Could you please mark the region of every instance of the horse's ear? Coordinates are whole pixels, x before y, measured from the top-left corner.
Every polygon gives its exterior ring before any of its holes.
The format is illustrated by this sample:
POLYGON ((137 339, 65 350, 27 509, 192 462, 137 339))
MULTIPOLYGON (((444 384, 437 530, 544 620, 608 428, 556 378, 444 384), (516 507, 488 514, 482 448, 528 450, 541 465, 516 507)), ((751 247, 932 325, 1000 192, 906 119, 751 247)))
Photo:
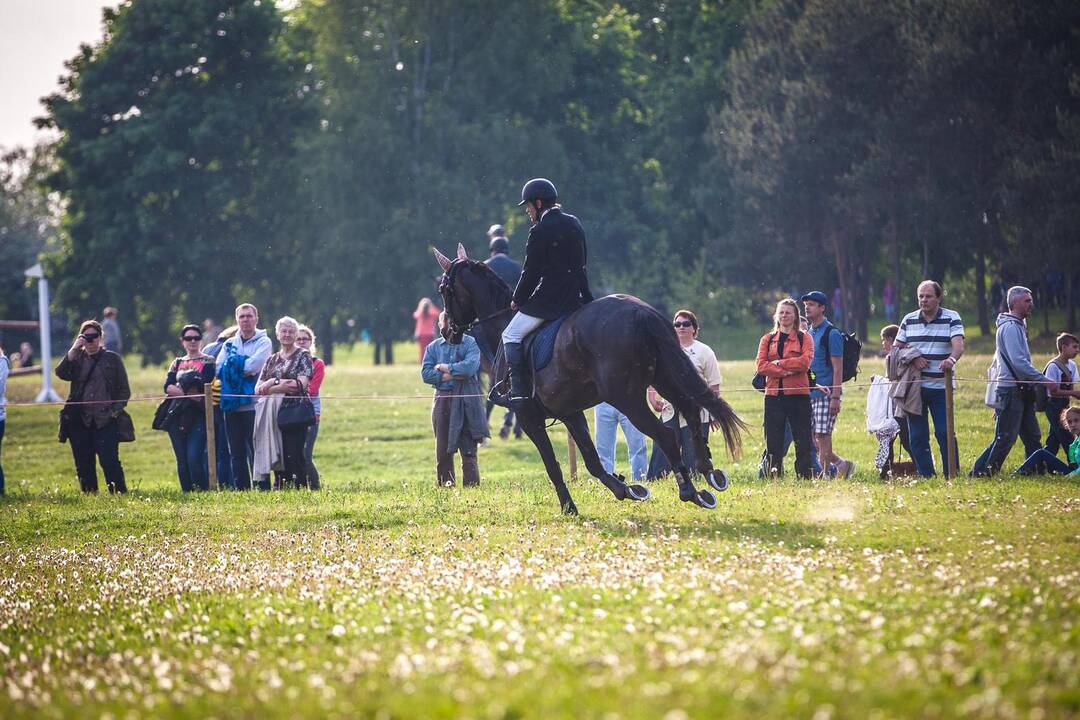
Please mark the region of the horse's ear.
POLYGON ((462 260, 468 260, 467 254, 463 244, 459 243, 457 249, 457 259, 462 260))
POLYGON ((449 271, 451 265, 451 261, 436 248, 433 247, 432 250, 434 254, 436 259, 443 270, 445 272, 449 271))

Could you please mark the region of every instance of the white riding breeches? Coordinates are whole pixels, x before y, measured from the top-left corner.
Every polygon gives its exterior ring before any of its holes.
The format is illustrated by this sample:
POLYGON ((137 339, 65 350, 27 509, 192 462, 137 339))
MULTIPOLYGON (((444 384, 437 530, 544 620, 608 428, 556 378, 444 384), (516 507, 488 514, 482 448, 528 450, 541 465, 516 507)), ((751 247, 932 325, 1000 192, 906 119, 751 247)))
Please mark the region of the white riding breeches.
POLYGON ((522 343, 528 335, 542 325, 545 321, 544 319, 531 316, 518 311, 504 330, 502 334, 502 340, 504 344, 517 343, 522 343))

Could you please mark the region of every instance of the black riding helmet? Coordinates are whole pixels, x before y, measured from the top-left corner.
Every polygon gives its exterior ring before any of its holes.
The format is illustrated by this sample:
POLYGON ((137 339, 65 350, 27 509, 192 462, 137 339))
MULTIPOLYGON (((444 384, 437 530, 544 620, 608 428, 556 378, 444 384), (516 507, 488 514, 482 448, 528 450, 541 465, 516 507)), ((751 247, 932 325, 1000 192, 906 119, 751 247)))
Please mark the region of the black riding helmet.
POLYGON ((547 179, 541 178, 537 178, 531 180, 524 185, 521 192, 521 202, 518 203, 519 206, 538 199, 547 202, 554 202, 558 200, 558 193, 553 183, 547 179))

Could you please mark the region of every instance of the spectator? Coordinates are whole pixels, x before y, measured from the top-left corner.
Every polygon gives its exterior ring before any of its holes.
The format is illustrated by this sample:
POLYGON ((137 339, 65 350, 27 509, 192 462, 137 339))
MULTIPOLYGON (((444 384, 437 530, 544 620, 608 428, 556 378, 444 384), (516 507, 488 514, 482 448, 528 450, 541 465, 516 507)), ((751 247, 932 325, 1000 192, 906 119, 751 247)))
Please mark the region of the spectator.
POLYGON ((435 437, 436 472, 438 486, 451 487, 455 486, 454 454, 460 451, 464 486, 479 486, 480 478, 477 457, 477 444, 489 435, 480 394, 479 376, 480 354, 474 337, 464 334, 460 343, 453 344, 448 341, 446 332, 447 316, 445 312, 439 315, 440 336, 427 347, 421 369, 422 380, 435 388, 432 412, 432 425, 435 437))
POLYGON ((34 361, 34 355, 32 345, 28 342, 23 341, 20 345, 20 348, 17 355, 18 357, 18 366, 23 368, 32 366, 34 361))
POLYGON ((610 404, 602 402, 595 407, 594 412, 596 448, 605 472, 614 474, 616 450, 616 438, 617 428, 621 427, 627 444, 631 478, 636 482, 643 480, 646 476, 648 461, 645 436, 629 420, 626 416, 610 404))
POLYGON ((893 384, 888 394, 892 405, 893 415, 897 422, 898 428, 897 435, 890 439, 884 464, 880 466, 882 479, 886 479, 891 474, 895 455, 895 438, 899 437, 902 449, 911 457, 910 436, 906 415, 910 410, 917 414, 922 414, 921 387, 921 371, 911 363, 914 359, 921 356, 921 352, 916 348, 903 349, 896 347, 896 338, 900 330, 899 325, 888 325, 880 331, 883 353, 885 357, 886 377, 893 384))
POLYGON ((999 273, 994 278, 989 290, 989 302, 991 311, 999 313, 1006 312, 1005 299, 1007 287, 999 273))
POLYGON ((223 331, 222 326, 210 318, 205 318, 202 324, 204 337, 211 338, 217 338, 223 331))
MULTIPOLYGON (((485 262, 508 286, 512 291, 517 285, 521 272, 521 264, 509 257, 509 243, 505 235, 505 231, 501 225, 492 225, 488 231, 490 256, 485 262)), ((507 408, 499 434, 500 439, 508 439, 512 428, 516 438, 521 438, 522 432, 519 424, 515 424, 514 412, 507 408)), ((486 414, 489 419, 495 403, 489 399, 486 404, 486 414)), ((496 382, 492 375, 491 382, 496 382)))
POLYGON ((1035 307, 1030 289, 1020 286, 1009 288, 1006 299, 1009 311, 998 315, 996 337, 996 360, 998 364, 997 415, 994 439, 977 460, 972 471, 971 476, 988 476, 998 473, 1019 435, 1024 444, 1025 456, 1029 457, 1041 448, 1041 434, 1035 410, 1037 384, 1050 385, 1050 381, 1032 365, 1025 321, 1035 307))
POLYGON ((103 341, 105 349, 118 354, 122 354, 123 350, 123 345, 120 327, 117 320, 118 311, 115 307, 104 307, 103 314, 102 328, 104 335, 103 341))
POLYGON ((252 467, 254 459, 254 435, 255 405, 253 397, 256 378, 260 375, 271 352, 271 342, 265 330, 257 328, 258 318, 257 308, 248 302, 236 307, 235 318, 240 331, 224 342, 216 357, 216 376, 221 382, 221 403, 229 445, 233 482, 237 490, 250 490, 252 467))
MULTIPOLYGON (((215 433, 215 448, 217 477, 219 488, 236 489, 235 482, 232 474, 231 457, 229 452, 228 437, 225 424, 224 415, 221 409, 221 381, 219 377, 214 377, 211 384, 211 394, 213 409, 215 433)), ((218 334, 213 342, 203 347, 202 352, 207 355, 216 358, 225 342, 239 331, 239 327, 234 324, 218 334)))
POLYGON ((843 294, 841 288, 835 287, 832 296, 832 312, 837 322, 842 322, 844 309, 843 302, 843 294))
POLYGON ((1062 333, 1056 338, 1057 355, 1049 361, 1044 370, 1044 374, 1053 383, 1046 387, 1047 394, 1046 413, 1048 420, 1048 433, 1044 447, 1051 455, 1056 456, 1059 448, 1067 450, 1074 436, 1064 424, 1062 412, 1070 405, 1070 398, 1080 398, 1080 390, 1075 389, 1074 383, 1078 380, 1077 367, 1074 359, 1080 351, 1080 339, 1070 333, 1062 333))
POLYGON ((415 322, 414 339, 418 343, 419 361, 423 362, 426 348, 435 339, 435 326, 439 316, 439 310, 429 298, 424 297, 419 302, 417 307, 412 316, 415 322))
POLYGON ((1066 427, 1073 438, 1070 445, 1066 448, 1067 463, 1063 462, 1045 448, 1040 448, 1032 455, 1027 458, 1014 474, 1019 475, 1042 474, 1040 473, 1057 474, 1080 475, 1080 405, 1063 409, 1057 422, 1066 427))
POLYGON ((200 351, 202 332, 196 324, 184 325, 180 336, 185 354, 175 359, 169 369, 164 385, 164 392, 184 405, 176 412, 168 433, 176 457, 178 477, 182 491, 209 490, 207 463, 205 406, 203 397, 183 399, 185 395, 202 395, 206 384, 211 383, 214 377, 215 362, 213 357, 200 351))
POLYGON ((54 370, 57 378, 71 382, 68 403, 61 412, 60 440, 69 439, 78 479, 83 492, 94 493, 98 492, 97 462, 100 462, 109 492, 127 493, 124 473, 119 456, 119 429, 117 419, 130 397, 130 389, 122 357, 104 348, 102 342, 103 326, 94 319, 82 323, 75 341, 54 370))
POLYGON ((319 431, 321 416, 321 400, 319 396, 321 385, 325 377, 325 364, 323 360, 316 356, 315 344, 316 336, 308 325, 301 324, 298 331, 296 344, 311 355, 313 366, 313 371, 311 379, 308 385, 308 392, 315 409, 315 423, 308 428, 305 436, 304 453, 310 489, 318 491, 321 487, 321 479, 317 468, 313 461, 313 450, 319 431))
POLYGON ((812 469, 811 407, 809 397, 811 384, 809 372, 815 351, 812 336, 798 329, 798 307, 793 299, 787 298, 778 302, 774 315, 774 330, 762 336, 757 353, 757 372, 765 377, 764 419, 766 442, 766 466, 770 474, 779 476, 782 472, 786 426, 790 426, 796 449, 795 471, 799 477, 810 478, 812 469))
POLYGON ((810 327, 809 333, 814 344, 814 358, 811 366, 817 385, 830 389, 828 393, 816 388, 810 392, 810 400, 812 415, 812 428, 821 466, 825 468, 832 464, 836 464, 836 474, 847 479, 855 469, 855 463, 840 457, 833 448, 832 435, 841 406, 843 390, 842 383, 843 361, 843 336, 826 317, 828 300, 822 291, 811 291, 801 297, 810 327))
MULTIPOLYGON (((0 450, 2 450, 2 443, 5 432, 6 420, 6 384, 10 369, 10 362, 4 353, 2 347, 0 347, 0 450)), ((5 479, 2 466, 0 462, 0 496, 5 495, 5 479)))
MULTIPOLYGON (((785 435, 780 456, 785 458, 795 438, 789 421, 785 425, 785 435)), ((822 468, 819 462, 817 448, 813 441, 813 435, 811 431, 811 459, 813 474, 819 477, 822 473, 822 468)), ((758 479, 764 479, 769 471, 769 453, 767 447, 763 449, 761 458, 759 462, 758 479)), ((808 332, 809 325, 805 316, 799 315, 799 328, 804 334, 808 332)), ((819 389, 827 395, 829 390, 814 383, 810 390, 819 389)), ((828 468, 830 477, 835 475, 835 465, 828 468)))
POLYGON ((882 293, 883 307, 886 320, 893 322, 896 318, 896 308, 897 300, 895 287, 892 285, 891 280, 887 280, 884 285, 882 293))
MULTIPOLYGON (((285 315, 276 322, 275 331, 280 350, 269 357, 260 376, 260 381, 255 388, 255 394, 264 396, 276 394, 297 397, 306 395, 314 370, 310 353, 296 344, 299 328, 298 321, 285 315)), ((299 488, 309 488, 307 464, 304 450, 308 427, 281 428, 282 462, 284 469, 284 485, 299 488)))
MULTIPOLYGON (((697 339, 699 328, 697 316, 689 310, 683 309, 676 312, 673 319, 673 325, 683 351, 688 356, 695 368, 714 394, 719 396, 719 388, 722 380, 715 354, 711 348, 697 339)), ((655 410, 661 413, 662 422, 679 433, 683 464, 693 472, 697 464, 696 452, 686 420, 677 414, 675 408, 650 387, 648 391, 648 400, 655 410)), ((671 464, 658 445, 654 443, 646 478, 652 480, 672 471, 671 464)), ((701 409, 701 430, 707 447, 711 418, 707 410, 701 409)))
MULTIPOLYGON (((902 320, 896 338, 896 346, 900 349, 911 348, 919 351, 920 357, 905 356, 912 365, 919 370, 921 379, 919 395, 923 410, 916 414, 914 405, 905 406, 912 458, 920 475, 927 478, 935 474, 934 458, 930 445, 929 422, 932 416, 934 429, 944 468, 946 462, 948 443, 952 442, 957 463, 959 456, 955 437, 947 438, 945 394, 945 372, 953 368, 963 353, 965 333, 961 317, 954 311, 941 306, 942 288, 936 281, 927 280, 917 285, 917 296, 920 309, 907 314, 902 320)), ((909 389, 907 385, 894 388, 893 397, 897 398, 897 392, 909 389)), ((901 358, 897 367, 903 366, 905 361, 901 358)))

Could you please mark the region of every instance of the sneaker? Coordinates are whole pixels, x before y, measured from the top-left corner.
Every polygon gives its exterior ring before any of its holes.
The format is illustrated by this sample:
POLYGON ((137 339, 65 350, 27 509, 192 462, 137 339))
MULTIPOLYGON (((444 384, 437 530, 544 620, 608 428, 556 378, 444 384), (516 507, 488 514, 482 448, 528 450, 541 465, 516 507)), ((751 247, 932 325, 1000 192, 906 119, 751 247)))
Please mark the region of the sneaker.
POLYGON ((855 470, 856 466, 855 462, 850 460, 844 460, 837 467, 837 476, 843 479, 847 479, 852 475, 855 470))

